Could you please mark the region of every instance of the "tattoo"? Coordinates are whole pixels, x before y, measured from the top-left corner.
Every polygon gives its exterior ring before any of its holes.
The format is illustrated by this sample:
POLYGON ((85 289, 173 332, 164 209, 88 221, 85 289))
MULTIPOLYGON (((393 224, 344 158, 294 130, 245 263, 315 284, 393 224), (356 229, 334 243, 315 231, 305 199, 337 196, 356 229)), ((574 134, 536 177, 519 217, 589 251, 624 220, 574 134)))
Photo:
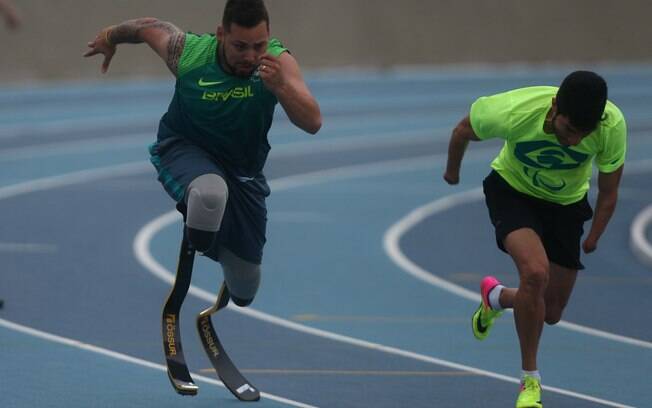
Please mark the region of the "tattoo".
POLYGON ((142 31, 146 29, 156 29, 163 33, 168 35, 168 39, 167 43, 161 43, 149 44, 165 61, 171 72, 176 76, 178 69, 178 63, 185 44, 185 33, 171 23, 159 20, 155 18, 140 18, 126 21, 116 26, 110 30, 108 38, 110 43, 116 45, 122 43, 128 43, 135 44, 145 42, 141 36, 142 31))
POLYGON ((185 42, 185 34, 181 30, 171 35, 168 43, 166 63, 171 72, 176 76, 178 73, 178 63, 181 55, 184 48, 185 42))
POLYGON ((135 44, 144 42, 140 35, 142 29, 157 28, 171 35, 182 31, 172 24, 168 22, 161 21, 155 18, 138 18, 140 19, 128 20, 116 26, 110 31, 109 40, 113 44, 128 43, 135 44))

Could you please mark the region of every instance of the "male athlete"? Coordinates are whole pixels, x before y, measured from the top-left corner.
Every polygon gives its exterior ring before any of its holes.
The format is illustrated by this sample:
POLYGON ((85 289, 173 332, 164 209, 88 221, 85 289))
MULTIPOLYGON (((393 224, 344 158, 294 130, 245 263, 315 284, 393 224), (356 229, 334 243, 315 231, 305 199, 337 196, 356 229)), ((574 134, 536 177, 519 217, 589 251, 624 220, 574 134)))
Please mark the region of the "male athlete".
MULTIPOLYGON (((279 101, 292 123, 308 133, 315 134, 322 126, 319 106, 304 82, 297 62, 279 40, 270 37, 268 12, 262 0, 227 0, 222 21, 215 34, 198 35, 184 32, 172 24, 152 18, 139 18, 102 29, 94 40, 88 43, 87 57, 103 53, 102 72, 106 72, 119 44, 145 42, 163 59, 176 79, 175 93, 167 111, 160 121, 157 142, 150 146, 151 160, 158 172, 158 178, 186 220, 177 280, 181 269, 192 269, 192 258, 185 259, 183 254, 198 251, 222 264, 227 292, 221 291, 213 312, 226 305, 221 299, 224 292, 239 306, 248 306, 253 300, 259 287, 267 218, 265 199, 271 192, 262 171, 270 148, 267 138, 276 105, 279 101)), ((176 362, 169 363, 180 355, 178 340, 173 337, 178 331, 176 316, 185 292, 175 301, 176 283, 164 311, 163 331, 170 377, 179 394, 196 394, 196 389, 183 362, 185 373, 175 373, 176 362), (167 313, 168 305, 176 302, 176 311, 167 313)), ((218 342, 211 335, 212 325, 202 315, 199 329, 208 350, 218 342)), ((239 399, 243 391, 253 390, 249 384, 235 386, 239 399)))
POLYGON ((215 34, 198 35, 184 32, 172 24, 152 18, 140 18, 105 28, 87 45, 91 48, 84 56, 103 54, 102 72, 106 72, 118 44, 146 42, 165 62, 177 79, 175 93, 167 112, 160 121, 157 142, 150 146, 151 160, 158 170, 159 180, 186 217, 186 233, 194 247, 222 264, 228 288, 237 304, 244 306, 251 303, 258 288, 266 225, 265 197, 271 193, 262 171, 269 149, 267 134, 272 122, 275 105, 279 101, 293 123, 304 131, 315 134, 321 126, 320 108, 304 82, 297 62, 278 40, 270 37, 268 15, 262 0, 229 0, 225 7, 222 24, 215 34))
POLYGON ((480 340, 486 339, 495 320, 507 308, 513 308, 516 329, 520 342, 522 365, 521 388, 516 404, 517 408, 541 408, 541 378, 537 368, 537 352, 544 321, 551 325, 558 323, 569 299, 579 270, 584 268, 580 260, 580 246, 584 222, 594 217, 591 228, 581 247, 587 254, 594 251, 615 209, 626 153, 626 124, 622 112, 607 99, 607 85, 603 78, 590 71, 576 71, 566 77, 559 88, 544 86, 524 88, 478 99, 471 106, 470 113, 454 129, 450 142, 444 180, 452 185, 458 183, 462 159, 468 142, 497 138, 505 139, 503 149, 492 164, 492 171, 483 183, 489 215, 495 230, 498 247, 510 255, 518 271, 520 280, 518 288, 505 288, 495 277, 487 276, 481 282, 482 301, 472 318, 473 335, 480 340), (598 194, 594 216, 587 197, 594 160, 598 169, 598 194))

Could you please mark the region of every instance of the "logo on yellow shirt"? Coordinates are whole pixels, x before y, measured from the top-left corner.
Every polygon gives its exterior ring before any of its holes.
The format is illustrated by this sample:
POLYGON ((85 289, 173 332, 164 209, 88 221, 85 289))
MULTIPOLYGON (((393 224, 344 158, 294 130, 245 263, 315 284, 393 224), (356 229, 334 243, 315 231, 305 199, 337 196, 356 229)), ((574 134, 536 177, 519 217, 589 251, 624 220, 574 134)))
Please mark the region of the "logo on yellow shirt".
POLYGON ((570 170, 578 168, 583 165, 590 156, 573 150, 568 147, 557 144, 547 141, 530 141, 526 142, 517 143, 514 152, 516 158, 525 165, 523 168, 524 174, 531 179, 534 186, 544 188, 552 192, 557 192, 565 188, 567 184, 565 180, 560 175, 554 175, 550 173, 543 174, 542 171, 553 170, 570 170))

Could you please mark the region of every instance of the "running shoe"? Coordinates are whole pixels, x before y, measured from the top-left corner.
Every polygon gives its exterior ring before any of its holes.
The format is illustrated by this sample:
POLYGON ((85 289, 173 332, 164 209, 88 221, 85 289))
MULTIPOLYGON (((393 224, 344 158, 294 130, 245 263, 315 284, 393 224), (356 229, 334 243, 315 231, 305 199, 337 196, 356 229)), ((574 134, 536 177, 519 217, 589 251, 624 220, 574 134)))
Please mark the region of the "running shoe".
POLYGON ((490 330, 493 325, 496 318, 502 315, 503 311, 496 311, 491 308, 488 297, 491 290, 501 283, 494 276, 487 276, 482 279, 480 288, 482 300, 479 306, 472 316, 472 328, 475 338, 479 340, 484 340, 488 335, 490 330))
POLYGON ((543 408, 543 405, 541 401, 541 386, 539 380, 530 376, 525 376, 521 383, 520 392, 516 404, 516 408, 543 408))

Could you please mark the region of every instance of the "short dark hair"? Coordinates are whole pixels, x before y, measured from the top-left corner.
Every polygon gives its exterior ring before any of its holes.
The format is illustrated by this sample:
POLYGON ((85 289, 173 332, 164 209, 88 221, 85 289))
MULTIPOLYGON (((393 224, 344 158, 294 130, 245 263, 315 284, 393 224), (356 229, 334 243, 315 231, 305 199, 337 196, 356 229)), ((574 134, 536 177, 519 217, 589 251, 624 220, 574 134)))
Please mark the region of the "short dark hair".
POLYGON ((595 73, 590 71, 575 71, 568 75, 563 81, 559 89, 556 97, 557 113, 568 117, 571 124, 579 130, 584 131, 591 131, 595 129, 603 116, 607 100, 607 86, 606 82, 602 77, 595 73))
POLYGON ((263 21, 265 21, 268 29, 269 29, 269 15, 263 0, 228 0, 225 7, 222 20, 223 27, 228 31, 232 23, 236 24, 243 27, 250 28, 255 27, 263 21))

